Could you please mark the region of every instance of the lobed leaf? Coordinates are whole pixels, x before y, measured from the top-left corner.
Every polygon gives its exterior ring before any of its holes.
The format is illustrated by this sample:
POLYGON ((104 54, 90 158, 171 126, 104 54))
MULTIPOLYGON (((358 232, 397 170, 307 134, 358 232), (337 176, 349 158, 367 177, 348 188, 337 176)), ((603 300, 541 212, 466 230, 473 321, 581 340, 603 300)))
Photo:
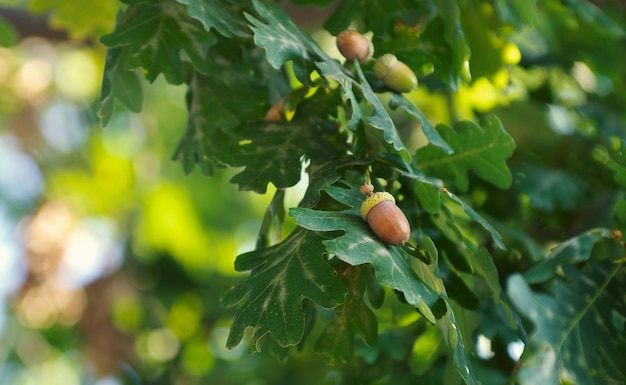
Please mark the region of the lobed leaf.
POLYGON ((323 52, 311 38, 302 33, 300 29, 295 25, 288 15, 274 4, 264 4, 258 0, 253 0, 253 5, 262 20, 260 20, 247 13, 246 17, 252 25, 252 29, 254 33, 254 40, 257 45, 265 49, 267 60, 271 63, 274 68, 279 69, 282 65, 288 61, 313 61, 314 54, 326 56, 323 52))
POLYGON ((559 268, 566 264, 571 264, 586 261, 588 260, 595 245, 601 241, 614 238, 610 230, 602 228, 596 228, 588 231, 582 234, 572 238, 557 245, 543 261, 529 269, 524 275, 525 280, 531 284, 543 282, 553 277, 559 268))
POLYGON ((386 142, 392 145, 394 150, 399 153, 402 158, 408 163, 411 159, 411 155, 402 142, 392 119, 389 114, 376 95, 366 79, 358 62, 355 62, 355 67, 363 95, 373 108, 372 115, 365 116, 365 121, 375 128, 382 131, 385 141, 386 142))
POLYGON ((108 124, 114 112, 115 100, 118 100, 131 111, 137 113, 141 111, 143 104, 143 94, 140 82, 139 76, 135 70, 126 70, 121 67, 123 61, 122 57, 124 53, 119 46, 115 48, 111 48, 107 51, 99 104, 97 114, 100 120, 100 124, 103 128, 108 124))
POLYGON ((522 385, 538 384, 555 385, 564 383, 589 384, 605 384, 618 382, 626 378, 626 369, 623 364, 626 335, 611 322, 615 314, 626 315, 626 301, 623 295, 623 289, 626 285, 626 272, 623 259, 619 261, 589 262, 584 269, 577 269, 570 265, 562 267, 565 279, 556 278, 542 285, 542 292, 534 292, 521 274, 514 274, 507 281, 507 292, 518 311, 532 321, 534 329, 530 336, 517 373, 517 380, 522 385))
POLYGON ((219 160, 230 166, 245 168, 230 180, 234 183, 239 184, 240 189, 264 193, 269 182, 273 183, 277 188, 284 188, 294 186, 300 179, 303 160, 310 160, 312 164, 321 164, 333 159, 338 159, 341 155, 340 151, 330 144, 329 136, 337 135, 337 127, 324 113, 330 113, 335 101, 329 99, 335 98, 336 94, 319 91, 311 98, 302 102, 292 120, 288 122, 254 122, 240 128, 236 134, 239 145, 232 151, 220 153, 219 160), (321 106, 327 106, 326 112, 321 106))
POLYGON ((197 164, 204 175, 212 175, 216 170, 226 167, 226 161, 219 158, 220 154, 234 152, 238 145, 238 141, 234 136, 234 131, 242 125, 245 121, 262 115, 264 106, 263 102, 264 92, 255 87, 250 78, 233 66, 215 66, 215 70, 206 75, 195 72, 189 84, 187 97, 188 119, 186 130, 178 145, 173 157, 181 162, 186 173, 190 173, 197 164))
POLYGON ((340 188, 335 186, 329 186, 325 190, 332 198, 351 208, 341 211, 320 211, 304 208, 293 208, 289 210, 289 215, 293 217, 297 224, 310 230, 319 231, 344 231, 343 235, 333 239, 324 241, 328 253, 353 266, 368 263, 372 265, 376 273, 377 280, 382 284, 402 292, 407 302, 417 308, 431 324, 435 322, 435 316, 431 308, 439 298, 439 293, 426 285, 417 276, 399 247, 390 246, 383 243, 376 237, 360 216, 359 208, 363 198, 359 190, 353 186, 349 189, 340 188))
POLYGON ((349 267, 343 275, 344 284, 349 288, 344 303, 334 309, 335 317, 327 326, 315 345, 315 350, 326 355, 329 364, 334 365, 340 362, 347 363, 351 361, 353 354, 355 337, 359 335, 367 345, 372 346, 376 343, 378 331, 378 324, 376 316, 364 301, 363 295, 372 277, 368 269, 363 266, 349 267))
POLYGON ((279 345, 284 347, 297 344, 302 340, 305 330, 305 317, 303 309, 303 299, 307 298, 323 308, 333 308, 344 301, 346 290, 329 265, 323 258, 324 248, 322 241, 326 238, 317 233, 298 228, 282 242, 268 248, 257 250, 238 256, 234 267, 239 271, 254 270, 250 277, 225 292, 221 298, 222 305, 229 307, 242 303, 234 317, 226 347, 233 348, 240 343, 247 327, 254 327, 250 343, 250 352, 259 352, 259 340, 269 332, 279 345))
POLYGON ((190 61, 194 68, 202 72, 206 72, 208 48, 216 42, 215 36, 205 30, 188 16, 186 7, 178 2, 162 1, 141 1, 135 2, 128 7, 118 21, 115 30, 111 33, 102 37, 101 42, 109 48, 118 47, 124 51, 122 69, 130 69, 142 67, 147 79, 152 83, 161 72, 170 84, 181 84, 185 79, 183 62, 190 61))
POLYGON ((232 37, 236 36, 245 37, 250 34, 244 19, 235 9, 236 6, 240 6, 241 2, 218 0, 177 0, 178 2, 186 5, 189 16, 200 21, 206 31, 210 31, 214 29, 225 37, 232 37))
POLYGON ((445 153, 441 148, 431 145, 420 148, 416 155, 416 161, 419 168, 425 171, 443 178, 452 180, 460 190, 467 191, 469 186, 468 171, 472 170, 483 179, 501 188, 508 188, 512 182, 512 176, 505 160, 512 155, 515 148, 515 142, 504 129, 500 121, 495 116, 488 116, 485 120, 483 129, 472 122, 467 121, 459 123, 455 132, 451 127, 442 124, 437 127, 443 138, 454 149, 454 154, 450 155, 445 153))

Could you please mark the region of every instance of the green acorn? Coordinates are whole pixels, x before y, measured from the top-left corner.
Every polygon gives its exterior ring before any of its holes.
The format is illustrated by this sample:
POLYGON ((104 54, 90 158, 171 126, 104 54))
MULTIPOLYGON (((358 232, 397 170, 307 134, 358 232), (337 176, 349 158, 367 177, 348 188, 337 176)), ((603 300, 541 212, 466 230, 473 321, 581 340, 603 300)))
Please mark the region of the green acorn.
POLYGON ((410 92, 417 88, 418 83, 417 78, 413 71, 404 63, 398 60, 396 56, 392 54, 385 54, 377 59, 373 67, 373 72, 376 77, 381 80, 390 90, 401 93, 410 92))

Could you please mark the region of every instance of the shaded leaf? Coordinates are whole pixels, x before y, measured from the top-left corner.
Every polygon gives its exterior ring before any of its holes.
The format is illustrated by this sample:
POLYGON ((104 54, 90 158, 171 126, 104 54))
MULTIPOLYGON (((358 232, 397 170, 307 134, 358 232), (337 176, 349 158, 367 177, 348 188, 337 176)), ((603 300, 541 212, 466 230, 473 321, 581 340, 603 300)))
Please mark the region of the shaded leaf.
POLYGON ((422 130, 424 134, 432 145, 441 148, 446 154, 452 154, 454 151, 442 137, 436 129, 432 125, 421 111, 403 95, 395 93, 391 93, 390 106, 393 109, 399 109, 405 112, 409 117, 420 121, 422 130))
POLYGON ((186 130, 175 151, 174 158, 182 162, 184 171, 189 174, 197 164, 204 175, 211 175, 218 169, 226 167, 225 161, 219 159, 218 154, 233 152, 237 148, 238 142, 234 137, 234 130, 242 125, 244 121, 263 115, 265 93, 256 87, 247 75, 229 65, 225 67, 220 66, 206 75, 195 72, 189 84, 187 97, 188 119, 186 130))
POLYGON ((123 52, 119 47, 108 49, 107 53, 101 89, 100 100, 97 113, 100 120, 100 124, 103 128, 108 124, 114 112, 115 100, 118 100, 131 111, 137 113, 141 111, 143 104, 143 94, 140 82, 139 76, 135 70, 127 70, 122 68, 123 56, 123 52))
POLYGON ((372 115, 365 116, 365 121, 377 129, 382 131, 385 141, 393 146, 393 149, 398 152, 403 159, 408 162, 411 160, 411 155, 402 142, 394 123, 389 114, 376 95, 365 77, 358 62, 355 62, 355 67, 360 83, 363 95, 373 108, 372 115))
POLYGON ((303 208, 292 208, 288 212, 301 227, 317 231, 343 231, 344 234, 331 240, 324 241, 327 251, 347 263, 353 266, 369 263, 374 267, 377 279, 381 284, 403 292, 406 301, 415 307, 431 322, 435 323, 435 317, 431 308, 439 298, 439 294, 431 288, 424 284, 416 275, 401 248, 383 244, 372 232, 366 222, 362 220, 359 210, 363 197, 358 188, 353 186, 349 189, 330 186, 324 190, 334 199, 350 208, 343 211, 320 211, 303 208))
POLYGON ((626 341, 626 334, 620 332, 611 324, 612 313, 626 314, 626 301, 623 295, 623 289, 626 285, 626 271, 623 260, 618 263, 607 261, 589 263, 583 271, 568 265, 563 267, 564 279, 556 278, 543 285, 543 293, 533 291, 520 273, 512 275, 507 281, 507 293, 520 313, 529 318, 534 323, 534 330, 530 336, 517 375, 518 382, 523 385, 538 384, 557 385, 567 381, 578 384, 606 384, 626 379, 626 369, 623 364, 626 341))
POLYGON ((506 250, 506 245, 505 245, 501 235, 499 233, 492 225, 476 212, 475 210, 456 195, 452 193, 447 190, 440 190, 444 196, 448 198, 452 201, 461 206, 463 210, 470 218, 478 223, 486 230, 490 233, 493 240, 498 247, 503 250, 506 250))
POLYGON ((605 240, 614 239, 609 229, 597 228, 589 231, 566 241, 558 244, 543 261, 529 269, 524 275, 527 282, 531 283, 537 283, 544 282, 554 276, 557 271, 562 265, 571 264, 588 260, 596 243, 605 240))
POLYGON ((320 106, 325 105, 329 110, 334 106, 333 93, 326 94, 320 89, 313 98, 305 100, 299 107, 293 119, 288 122, 255 122, 239 129, 236 136, 240 143, 236 150, 228 152, 221 152, 219 158, 224 163, 235 167, 244 166, 245 168, 231 179, 231 182, 239 184, 240 189, 264 193, 269 182, 273 183, 277 188, 284 188, 294 186, 300 179, 303 159, 308 159, 317 164, 341 157, 339 151, 333 146, 329 144, 329 136, 337 134, 337 128, 334 122, 328 120, 320 106))
POLYGON ((442 294, 440 299, 437 305, 445 309, 443 316, 435 322, 442 335, 443 339, 452 355, 452 364, 457 374, 464 380, 465 384, 470 385, 479 384, 475 371, 469 357, 470 346, 466 346, 466 341, 471 338, 465 327, 463 327, 462 320, 457 317, 457 311, 450 301, 442 280, 438 262, 434 259, 432 264, 428 265, 421 263, 414 263, 418 275, 422 281, 442 294))
MULTIPOLYGON (((412 25, 416 23, 422 10, 418 7, 422 5, 409 0, 345 0, 338 3, 338 5, 331 16, 327 18, 324 24, 324 28, 335 35, 348 27, 357 20, 362 20, 375 34, 378 33, 388 32, 394 24, 401 20, 407 24, 412 25)), ((427 1, 428 5, 432 2, 427 1)))
POLYGON ((331 185, 336 182, 341 178, 341 174, 337 170, 347 166, 367 165, 369 162, 357 159, 353 157, 348 156, 339 159, 335 159, 321 164, 311 164, 307 170, 309 174, 309 184, 304 196, 298 206, 303 207, 312 208, 318 201, 320 196, 320 192, 326 187, 331 185))
POLYGON ((463 9, 462 15, 463 33, 471 53, 471 57, 469 61, 469 67, 471 75, 473 79, 478 79, 482 77, 490 77, 496 74, 504 65, 503 56, 501 50, 504 44, 498 37, 497 32, 490 27, 487 18, 490 16, 483 14, 481 5, 474 2, 469 2, 463 9))
POLYGON ((495 116, 488 116, 485 120, 483 129, 471 121, 459 122, 456 133, 451 127, 442 124, 437 127, 443 138, 454 150, 454 154, 449 155, 437 146, 429 145, 421 148, 417 151, 416 160, 419 168, 429 173, 447 179, 451 179, 460 190, 467 191, 469 184, 467 173, 470 169, 483 179, 501 188, 508 188, 512 182, 512 176, 505 160, 512 155, 515 148, 515 142, 504 129, 500 121, 495 116))
POLYGON ((108 47, 121 47, 125 51, 123 69, 129 69, 143 67, 147 79, 152 83, 161 72, 168 82, 174 84, 181 84, 185 79, 183 68, 183 62, 189 60, 198 71, 205 72, 208 52, 208 48, 216 42, 215 36, 205 30, 201 26, 190 19, 185 6, 176 2, 166 1, 140 1, 129 6, 117 23, 115 30, 111 33, 102 37, 101 42, 108 47))
POLYGON ((334 365, 340 362, 347 363, 352 359, 355 336, 360 336, 367 345, 372 346, 376 343, 378 328, 377 318, 370 308, 365 304, 363 295, 370 280, 374 279, 367 268, 362 266, 348 268, 343 275, 344 284, 349 288, 344 303, 334 309, 335 317, 327 326, 315 345, 315 350, 326 355, 329 364, 334 365))
POLYGON ((528 196, 532 205, 541 210, 552 211, 559 208, 570 210, 579 206, 587 197, 588 187, 585 181, 577 175, 560 170, 544 167, 524 166, 515 170, 517 174, 523 175, 516 184, 520 191, 528 196))
POLYGON ((342 98, 345 100, 349 100, 352 112, 352 116, 346 126, 349 130, 354 131, 361 121, 363 115, 358 101, 353 91, 352 87, 354 80, 345 73, 345 68, 334 61, 327 61, 325 62, 317 62, 316 65, 321 70, 321 74, 336 80, 340 84, 344 91, 342 98))
POLYGON ((324 252, 322 241, 324 237, 317 233, 298 228, 282 242, 271 247, 246 253, 237 257, 235 268, 239 271, 254 270, 250 277, 225 292, 221 298, 221 303, 225 306, 230 307, 241 304, 235 315, 226 346, 232 348, 239 344, 247 327, 254 327, 250 345, 250 352, 259 351, 258 342, 265 335, 270 333, 279 345, 284 347, 297 344, 302 340, 305 330, 305 320, 302 301, 306 297, 323 308, 332 308, 343 302, 346 290, 322 256, 324 252))
POLYGON ((461 11, 456 0, 442 0, 435 2, 439 14, 444 22, 443 29, 443 37, 449 48, 450 57, 444 61, 449 68, 448 75, 446 82, 450 85, 453 90, 457 90, 459 86, 463 70, 464 64, 468 57, 469 52, 463 31, 460 18, 461 11))

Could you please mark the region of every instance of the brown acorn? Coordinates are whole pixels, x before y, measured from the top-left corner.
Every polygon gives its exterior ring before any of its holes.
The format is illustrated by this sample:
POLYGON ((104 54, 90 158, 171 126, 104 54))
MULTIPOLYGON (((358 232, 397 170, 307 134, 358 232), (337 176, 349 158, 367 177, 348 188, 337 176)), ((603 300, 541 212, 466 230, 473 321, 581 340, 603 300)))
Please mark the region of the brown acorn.
POLYGON ((336 41, 337 46, 342 55, 349 61, 351 62, 355 59, 359 60, 360 63, 364 63, 372 58, 374 49, 370 41, 356 31, 352 30, 344 30, 337 36, 336 41))
POLYGON ((396 92, 403 93, 412 91, 417 88, 418 83, 417 78, 413 71, 404 63, 398 60, 396 56, 392 54, 385 54, 377 59, 373 67, 373 74, 379 79, 390 89, 396 92))
POLYGON ((365 184, 360 190, 368 196, 361 206, 361 214, 363 219, 367 221, 373 232, 384 242, 394 245, 404 245, 410 237, 410 225, 405 215, 395 203, 395 199, 389 192, 378 192, 372 193, 372 189, 369 184, 365 184))

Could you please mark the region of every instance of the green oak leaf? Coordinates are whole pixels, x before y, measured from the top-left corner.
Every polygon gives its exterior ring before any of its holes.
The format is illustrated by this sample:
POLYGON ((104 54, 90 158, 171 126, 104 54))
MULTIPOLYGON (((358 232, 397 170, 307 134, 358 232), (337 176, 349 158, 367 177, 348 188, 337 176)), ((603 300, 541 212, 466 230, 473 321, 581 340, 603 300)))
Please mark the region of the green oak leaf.
POLYGON ((352 111, 352 115, 346 126, 349 130, 354 131, 362 120, 363 116, 359 102, 353 91, 353 86, 354 80, 352 77, 345 73, 345 68, 334 61, 327 61, 323 62, 317 62, 316 64, 323 76, 329 77, 337 81, 341 86, 344 91, 342 98, 350 101, 350 106, 352 111))
POLYGON ((215 36, 207 31, 189 17, 185 6, 178 2, 163 1, 145 1, 137 2, 129 6, 118 20, 115 30, 111 33, 102 37, 101 42, 108 47, 120 47, 125 51, 123 69, 129 69, 142 67, 148 80, 152 83, 161 72, 168 82, 174 84, 180 84, 185 80, 183 62, 189 60, 197 70, 205 72, 208 55, 208 48, 216 42, 215 36))
MULTIPOLYGON (((331 16, 324 22, 324 28, 335 35, 347 28, 356 20, 362 20, 375 34, 380 33, 388 33, 391 26, 401 20, 411 25, 415 24, 422 10, 419 3, 409 0, 344 0, 339 3, 331 16)), ((430 5, 431 1, 424 1, 429 5, 430 5)))
POLYGON ((358 188, 353 186, 348 189, 333 186, 329 186, 324 190, 334 199, 350 208, 342 211, 321 211, 304 208, 290 208, 289 213, 297 224, 310 230, 319 231, 343 231, 344 234, 331 240, 324 241, 328 253, 353 266, 369 263, 373 266, 379 283, 402 292, 407 302, 417 308, 428 321, 435 323, 435 316, 431 308, 439 299, 439 294, 419 279, 401 248, 384 244, 375 236, 365 221, 361 218, 359 210, 363 197, 358 188))
POLYGON ((380 100, 376 95, 365 77, 358 62, 355 61, 355 67, 363 95, 373 108, 373 111, 371 115, 364 117, 365 121, 375 128, 383 132, 383 134, 385 141, 393 146, 394 150, 398 152, 403 159, 405 161, 409 162, 411 159, 411 155, 402 142, 399 136, 398 132, 392 119, 380 100))
POLYGON ((143 94, 139 76, 135 70, 127 70, 122 68, 123 58, 124 52, 118 47, 108 49, 106 56, 103 78, 101 88, 99 107, 97 113, 102 127, 106 126, 110 120, 114 112, 115 100, 118 100, 131 111, 137 113, 141 111, 143 104, 143 94))
POLYGON ((313 58, 313 53, 322 54, 326 56, 323 52, 311 38, 302 33, 285 12, 272 3, 264 4, 258 0, 253 0, 253 5, 259 15, 266 23, 249 14, 245 14, 247 18, 252 25, 255 43, 266 50, 267 59, 275 68, 279 68, 288 61, 311 61, 313 58))
POLYGON ((588 231, 582 234, 560 243, 555 247, 545 259, 524 273, 524 277, 530 284, 543 282, 553 277, 559 268, 565 264, 572 264, 588 260, 594 247, 597 243, 608 239, 612 240, 614 238, 609 229, 597 228, 588 231))
POLYGON ((439 14, 444 21, 443 32, 443 38, 449 47, 450 58, 447 62, 450 67, 447 81, 453 90, 457 90, 459 86, 465 63, 469 55, 469 49, 466 42, 461 23, 461 13, 460 6, 456 0, 442 0, 435 2, 439 14))
POLYGON ((467 191, 469 184, 467 173, 470 169, 483 179, 501 188, 509 188, 512 182, 512 176, 505 160, 512 155, 515 148, 515 142, 504 129, 500 121, 494 116, 488 116, 485 120, 482 128, 470 121, 461 122, 456 126, 456 131, 449 126, 441 124, 436 127, 446 142, 454 149, 454 154, 446 154, 441 148, 431 145, 420 148, 417 152, 416 159, 418 167, 426 172, 443 178, 452 180, 460 190, 467 191))
POLYGON ((241 6, 242 1, 206 0, 176 0, 179 2, 186 5, 189 16, 200 21, 206 31, 210 31, 214 29, 224 36, 229 37, 237 36, 244 37, 249 36, 249 30, 243 16, 235 8, 241 6))
POLYGON ((437 320, 436 325, 441 333, 446 344, 449 350, 452 354, 452 362, 455 369, 467 385, 475 385, 479 384, 468 353, 471 348, 465 344, 471 337, 457 318, 457 311, 450 301, 443 282, 437 259, 433 257, 433 261, 428 265, 421 263, 413 263, 416 272, 420 279, 429 287, 434 288, 437 292, 441 293, 441 297, 437 305, 446 308, 445 314, 437 320))
POLYGON ((181 162, 186 173, 190 173, 197 164, 204 175, 212 175, 216 170, 226 167, 226 163, 217 156, 222 153, 235 152, 239 142, 234 138, 234 131, 238 128, 248 119, 258 118, 263 115, 265 93, 257 88, 248 76, 229 65, 219 66, 215 64, 215 70, 206 75, 195 72, 191 78, 189 84, 187 97, 188 119, 186 130, 178 145, 173 157, 181 162))
POLYGON ((305 318, 302 299, 306 298, 324 308, 332 308, 343 302, 347 291, 323 257, 325 251, 322 242, 326 238, 319 233, 308 231, 302 228, 296 228, 284 241, 268 248, 253 251, 238 256, 235 265, 236 270, 241 271, 253 270, 252 275, 237 285, 227 290, 221 297, 222 306, 231 307, 241 303, 235 314, 226 346, 232 349, 241 342, 246 328, 250 327, 254 328, 250 343, 250 352, 259 352, 259 340, 269 332, 279 345, 284 347, 297 344, 302 340, 305 332, 305 318))
POLYGON ((518 25, 526 24, 529 25, 536 25, 539 20, 539 15, 537 7, 537 0, 508 0, 506 1, 499 1, 494 4, 494 8, 503 22, 518 25))
POLYGON ((532 205, 540 210, 553 211, 559 208, 567 210, 573 210, 581 205, 588 197, 589 187, 583 178, 573 173, 558 169, 538 166, 525 165, 514 169, 514 173, 522 176, 516 184, 519 191, 528 196, 532 205))
POLYGON ((468 3, 463 9, 461 16, 464 34, 471 53, 471 59, 469 63, 470 72, 473 79, 478 79, 482 77, 490 77, 500 70, 504 67, 504 62, 502 52, 503 41, 499 39, 496 31, 491 28, 487 20, 488 16, 484 14, 480 5, 473 3, 468 3))
POLYGON ((329 113, 336 93, 326 93, 319 89, 315 96, 302 102, 299 106, 293 119, 288 122, 255 122, 239 128, 237 135, 239 146, 233 151, 222 151, 219 156, 220 161, 235 167, 244 166, 245 168, 231 179, 231 182, 239 184, 240 189, 264 193, 269 182, 273 183, 277 188, 284 188, 293 186, 300 180, 303 158, 309 160, 315 164, 323 163, 340 157, 340 152, 334 146, 330 146, 328 137, 337 134, 337 126, 325 116, 324 112, 329 113), (321 106, 328 106, 327 112, 321 106))
POLYGON ((528 283, 521 274, 514 274, 509 277, 507 284, 508 295, 520 313, 532 321, 534 328, 527 342, 525 351, 521 358, 517 375, 517 382, 523 385, 543 384, 548 385, 559 385, 563 383, 582 384, 607 384, 623 382, 626 378, 626 368, 623 364, 625 358, 626 334, 615 327, 612 321, 615 314, 626 315, 626 301, 623 294, 626 283, 626 271, 624 264, 626 260, 622 258, 617 262, 607 260, 599 262, 591 261, 582 269, 577 269, 570 265, 562 266, 563 279, 559 277, 542 284, 539 291, 532 290, 528 283))
POLYGON ((324 163, 318 164, 311 164, 307 169, 309 176, 309 184, 304 196, 299 205, 301 207, 313 208, 320 198, 320 193, 324 188, 333 184, 341 178, 341 174, 338 170, 344 167, 351 166, 366 166, 370 162, 354 158, 351 156, 347 156, 339 159, 334 159, 324 163))
POLYGON ((349 288, 344 303, 334 309, 335 317, 326 327, 324 331, 315 344, 315 350, 326 355, 329 364, 334 365, 340 362, 347 363, 351 361, 353 353, 355 336, 359 335, 367 345, 372 346, 376 343, 378 331, 378 324, 376 316, 364 301, 363 295, 370 281, 374 279, 370 270, 364 266, 349 267, 342 275, 344 285, 349 288))
POLYGON ((438 131, 432 125, 421 111, 403 95, 395 93, 391 93, 390 106, 393 109, 399 109, 407 114, 412 119, 420 120, 422 130, 424 134, 429 141, 431 145, 441 148, 446 154, 452 154, 454 151, 447 142, 443 139, 438 131))
POLYGON ((422 175, 413 172, 399 171, 402 176, 415 180, 415 190, 420 202, 429 213, 436 214, 440 212, 442 203, 447 205, 451 204, 460 206, 468 217, 479 224, 489 232, 495 244, 502 250, 506 250, 506 246, 499 232, 484 218, 469 205, 463 201, 460 197, 445 188, 439 187, 439 181, 433 180, 422 175))

